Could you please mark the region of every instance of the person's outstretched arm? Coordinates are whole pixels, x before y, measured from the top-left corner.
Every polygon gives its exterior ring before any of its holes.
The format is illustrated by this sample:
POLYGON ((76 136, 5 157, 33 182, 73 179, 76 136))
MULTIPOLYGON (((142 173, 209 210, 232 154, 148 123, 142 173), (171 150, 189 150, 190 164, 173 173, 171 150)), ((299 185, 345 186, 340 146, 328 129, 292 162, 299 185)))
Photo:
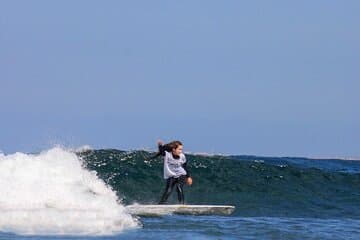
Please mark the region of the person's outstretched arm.
POLYGON ((162 144, 164 143, 160 140, 158 140, 158 152, 161 156, 165 156, 165 151, 170 152, 172 151, 171 146, 168 144, 162 144))
POLYGON ((160 140, 159 139, 157 143, 158 145, 158 151, 155 155, 150 157, 150 158, 147 159, 150 160, 151 160, 156 158, 160 156, 165 156, 165 151, 171 152, 169 151, 171 151, 171 147, 167 144, 164 145, 162 141, 160 140))

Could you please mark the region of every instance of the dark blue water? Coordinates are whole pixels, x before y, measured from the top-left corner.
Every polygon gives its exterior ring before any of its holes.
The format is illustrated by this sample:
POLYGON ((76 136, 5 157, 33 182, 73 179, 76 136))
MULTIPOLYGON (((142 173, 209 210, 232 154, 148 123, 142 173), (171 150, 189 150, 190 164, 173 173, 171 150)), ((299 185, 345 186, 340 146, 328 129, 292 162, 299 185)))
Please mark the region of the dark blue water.
MULTIPOLYGON (((192 186, 185 189, 186 204, 227 204, 236 206, 236 212, 230 217, 206 216, 167 216, 160 218, 140 218, 142 228, 128 230, 112 236, 21 236, 10 233, 0 233, 0 239, 187 239, 360 239, 360 161, 351 161, 335 159, 320 160, 303 158, 275 158, 251 156, 212 156, 186 155, 194 182, 192 186)), ((140 203, 146 204, 157 203, 164 188, 165 183, 162 177, 162 159, 146 160, 152 153, 141 151, 126 152, 117 150, 92 150, 77 154, 82 158, 85 167, 93 171, 114 190, 123 204, 140 203)), ((174 193, 169 203, 176 203, 176 197, 174 193)))
POLYGON ((332 239, 336 240, 341 239, 352 239, 357 240, 360 236, 360 232, 359 228, 360 220, 354 219, 328 219, 306 218, 287 218, 265 217, 235 217, 187 216, 168 216, 161 218, 142 218, 143 228, 134 230, 129 230, 113 236, 103 236, 99 237, 93 236, 22 236, 0 233, 0 239, 22 239, 26 240, 55 239, 92 239, 96 240, 129 239, 192 239, 332 239))
MULTIPOLYGON (((328 160, 319 160, 299 158, 270 158, 246 156, 209 156, 187 155, 190 172, 193 178, 193 186, 185 188, 185 201, 189 204, 227 204, 236 206, 235 216, 248 217, 339 218, 360 218, 360 161, 328 160)), ((98 176, 113 188, 125 204, 137 203, 150 204, 157 203, 164 189, 165 184, 162 171, 163 165, 161 157, 150 161, 145 160, 152 154, 143 151, 127 152, 115 150, 95 150, 81 153, 86 167, 97 172, 98 176)), ((176 203, 175 193, 169 203, 176 203)))

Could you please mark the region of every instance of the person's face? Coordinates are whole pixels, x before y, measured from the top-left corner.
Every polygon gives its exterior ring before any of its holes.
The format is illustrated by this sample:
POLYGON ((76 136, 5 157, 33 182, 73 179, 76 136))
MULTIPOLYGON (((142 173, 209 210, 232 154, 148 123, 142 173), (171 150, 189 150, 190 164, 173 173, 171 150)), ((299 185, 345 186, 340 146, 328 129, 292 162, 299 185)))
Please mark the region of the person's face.
POLYGON ((180 144, 177 148, 173 149, 173 154, 178 156, 182 153, 183 149, 183 146, 181 145, 180 144))

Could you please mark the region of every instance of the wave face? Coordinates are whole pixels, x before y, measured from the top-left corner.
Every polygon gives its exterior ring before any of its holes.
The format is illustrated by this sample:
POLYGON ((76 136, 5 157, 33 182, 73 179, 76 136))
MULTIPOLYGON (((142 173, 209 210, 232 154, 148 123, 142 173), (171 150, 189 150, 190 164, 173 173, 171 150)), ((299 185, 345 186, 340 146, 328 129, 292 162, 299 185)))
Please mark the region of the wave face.
MULTIPOLYGON (((329 218, 337 217, 352 218, 360 218, 360 209, 358 205, 360 201, 360 161, 324 160, 319 160, 299 158, 264 158, 253 156, 208 156, 187 154, 188 165, 194 182, 191 187, 185 187, 185 202, 189 204, 231 204, 236 206, 235 214, 239 216, 294 217, 306 217, 329 218)), ((163 163, 161 158, 149 161, 145 160, 153 154, 145 151, 133 151, 129 152, 112 149, 106 150, 89 150, 78 153, 87 168, 96 171, 99 178, 109 185, 126 204, 137 202, 146 204, 157 203, 165 187, 165 181, 163 177, 163 163)), ((176 193, 175 190, 170 199, 170 203, 176 203, 176 193)))
POLYGON ((19 153, 8 155, 0 154, 0 228, 0 232, 10 232, 20 234, 34 234, 38 235, 61 234, 81 235, 85 234, 98 235, 105 235, 117 233, 129 228, 135 228, 139 223, 124 211, 124 206, 119 203, 116 193, 101 180, 97 177, 96 172, 92 172, 84 168, 80 159, 76 154, 60 148, 54 148, 37 154, 29 154, 19 153))

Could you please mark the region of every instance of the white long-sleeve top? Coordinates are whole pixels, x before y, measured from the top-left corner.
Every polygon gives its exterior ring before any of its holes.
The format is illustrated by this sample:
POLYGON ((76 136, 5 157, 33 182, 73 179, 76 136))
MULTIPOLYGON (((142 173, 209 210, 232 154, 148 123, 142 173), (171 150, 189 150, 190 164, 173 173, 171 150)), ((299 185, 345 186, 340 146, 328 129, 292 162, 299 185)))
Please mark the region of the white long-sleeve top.
POLYGON ((186 158, 184 154, 182 153, 179 157, 179 159, 177 159, 173 158, 172 153, 165 151, 164 162, 164 178, 167 179, 171 177, 177 178, 181 176, 182 175, 186 175, 187 173, 183 167, 182 165, 186 162, 186 158))

